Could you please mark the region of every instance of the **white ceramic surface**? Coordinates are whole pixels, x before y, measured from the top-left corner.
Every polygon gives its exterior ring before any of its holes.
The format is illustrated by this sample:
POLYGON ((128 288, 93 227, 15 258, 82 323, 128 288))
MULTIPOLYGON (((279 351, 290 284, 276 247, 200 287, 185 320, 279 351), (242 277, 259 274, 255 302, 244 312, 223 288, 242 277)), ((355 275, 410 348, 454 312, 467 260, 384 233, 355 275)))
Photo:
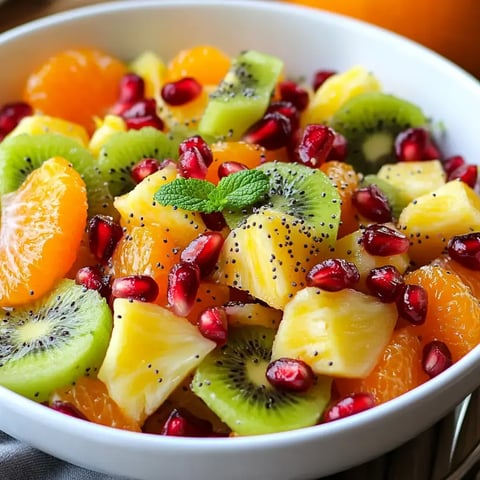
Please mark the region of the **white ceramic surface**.
MULTIPOLYGON (((156 2, 138 0, 101 5, 54 16, 0 35, 0 103, 14 99, 20 95, 22 83, 30 69, 48 55, 64 47, 88 44, 97 46, 129 60, 146 48, 155 50, 166 60, 181 48, 200 43, 216 44, 231 54, 251 47, 283 57, 290 73, 310 76, 315 69, 322 67, 342 70, 360 63, 371 69, 382 79, 385 89, 416 102, 436 120, 443 120, 448 131, 440 141, 447 154, 462 153, 470 161, 478 161, 480 153, 478 145, 478 113, 480 109, 480 86, 478 82, 448 62, 409 41, 359 22, 325 13, 271 2, 168 0, 156 2)), ((0 428, 10 434, 60 458, 85 467, 112 474, 147 480, 170 480, 192 478, 199 480, 245 480, 262 478, 276 480, 310 479, 338 471, 370 459, 399 445, 434 423, 480 383, 480 348, 477 348, 445 373, 402 397, 346 420, 292 432, 247 438, 217 439, 172 438, 138 434, 105 428, 62 415, 0 388, 0 428)))

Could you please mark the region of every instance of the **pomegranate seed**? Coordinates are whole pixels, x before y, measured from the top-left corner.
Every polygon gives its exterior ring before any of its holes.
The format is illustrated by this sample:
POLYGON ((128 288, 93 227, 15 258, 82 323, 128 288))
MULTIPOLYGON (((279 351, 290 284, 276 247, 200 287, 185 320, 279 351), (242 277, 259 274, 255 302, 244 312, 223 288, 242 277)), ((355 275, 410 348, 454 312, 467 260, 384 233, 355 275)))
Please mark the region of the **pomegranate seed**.
POLYGON ((65 402, 60 400, 55 400, 48 406, 54 410, 73 417, 88 421, 87 417, 77 408, 69 402, 65 402))
POLYGON ((292 131, 296 131, 300 124, 300 115, 298 109, 291 102, 285 101, 279 101, 275 102, 272 102, 268 107, 265 114, 277 112, 283 115, 289 119, 291 123, 291 127, 292 131))
POLYGON ((185 317, 191 310, 194 304, 200 281, 200 269, 196 263, 181 262, 174 265, 170 270, 168 278, 167 299, 172 310, 177 316, 185 317))
POLYGON ((84 286, 85 288, 98 291, 103 297, 108 298, 110 294, 110 288, 109 283, 110 277, 104 274, 103 270, 98 266, 85 266, 78 270, 75 278, 76 284, 84 286))
POLYGON ((278 112, 273 112, 264 114, 264 117, 251 126, 244 136, 243 140, 249 143, 261 145, 263 147, 268 150, 275 150, 284 147, 288 144, 292 131, 292 125, 290 119, 278 112))
POLYGON ((410 161, 429 160, 440 159, 441 155, 438 149, 433 142, 428 131, 422 128, 410 128, 397 135, 395 142, 395 154, 398 161, 410 161))
POLYGON ((180 174, 185 178, 193 178, 202 180, 206 178, 208 168, 204 161, 204 159, 199 149, 194 147, 191 149, 186 151, 180 155, 179 160, 179 166, 180 174))
POLYGON ((222 213, 220 212, 205 213, 201 212, 201 217, 206 226, 209 230, 218 231, 222 231, 227 225, 224 217, 222 213))
POLYGON ((203 158, 204 163, 207 167, 210 166, 213 161, 213 154, 209 146, 205 140, 199 135, 196 135, 189 137, 180 143, 179 148, 179 155, 195 148, 199 150, 203 158))
POLYGON ((318 167, 326 161, 333 145, 335 137, 335 133, 331 128, 324 125, 316 124, 310 124, 305 127, 304 131, 296 150, 296 155, 299 163, 312 167, 318 167))
POLYGON ((120 82, 120 92, 119 103, 124 104, 131 104, 140 100, 145 97, 145 83, 143 78, 133 73, 128 73, 123 76, 120 82))
POLYGON ((224 345, 227 339, 228 327, 227 314, 225 308, 221 306, 210 307, 203 311, 200 315, 197 322, 200 333, 206 338, 211 340, 217 343, 217 345, 224 345))
POLYGON ((219 233, 215 231, 202 234, 193 240, 181 253, 181 261, 195 263, 200 267, 200 274, 202 278, 207 277, 214 269, 224 242, 224 237, 219 233))
POLYGON ((123 231, 121 226, 112 219, 114 218, 104 215, 96 215, 90 219, 88 226, 89 247, 91 251, 97 259, 103 262, 107 261, 111 256, 118 242, 123 235, 123 231))
POLYGON ((460 166, 450 173, 447 178, 448 181, 459 180, 465 183, 472 188, 474 188, 476 184, 478 176, 478 169, 477 165, 470 164, 466 164, 460 166))
POLYGON ((157 297, 159 293, 159 288, 157 283, 151 276, 145 275, 133 275, 129 276, 115 278, 112 284, 112 296, 116 298, 126 298, 132 300, 136 300, 144 302, 153 302, 157 297))
POLYGON ((480 270, 480 232, 473 232, 466 234, 452 237, 447 244, 447 251, 451 258, 466 267, 472 270, 480 270))
POLYGON ((325 411, 324 416, 324 421, 327 422, 337 420, 343 418, 362 412, 375 406, 375 401, 373 397, 370 393, 366 393, 360 392, 344 397, 325 411))
POLYGON ((396 299, 396 304, 399 315, 406 320, 415 325, 420 325, 424 323, 427 315, 428 299, 427 291, 420 285, 412 284, 408 284, 403 286, 396 299))
POLYGON ((130 172, 131 176, 135 183, 139 183, 143 180, 148 176, 156 172, 161 168, 161 164, 157 159, 153 158, 144 158, 132 167, 130 172))
POLYGON ((139 130, 146 127, 152 127, 158 130, 162 131, 164 128, 164 123, 162 119, 156 115, 152 115, 150 116, 130 118, 125 119, 126 126, 128 130, 139 130))
POLYGON ((448 177, 448 175, 449 175, 458 168, 466 164, 465 160, 462 156, 458 155, 454 156, 448 157, 448 158, 444 160, 443 165, 445 171, 448 177))
POLYGON ((351 287, 360 280, 360 275, 356 265, 343 259, 331 258, 323 261, 315 265, 308 273, 306 277, 307 285, 317 287, 332 292, 351 287))
POLYGON ((229 162, 224 162, 218 166, 218 176, 219 178, 223 178, 231 174, 236 173, 240 171, 248 169, 248 167, 242 163, 233 161, 227 161, 229 162))
POLYGON ((289 102, 293 104, 300 112, 306 109, 308 105, 309 101, 309 95, 307 91, 296 83, 292 81, 284 81, 280 82, 278 86, 281 100, 289 102))
POLYGON ((168 417, 161 431, 161 435, 172 436, 202 437, 211 436, 213 433, 213 428, 210 422, 193 416, 194 415, 188 413, 186 410, 174 409, 168 417))
POLYGON ((371 269, 366 279, 366 284, 370 291, 383 302, 393 302, 401 292, 404 285, 404 281, 403 277, 396 267, 391 265, 387 265, 371 269))
POLYGON ((332 147, 328 155, 327 160, 345 161, 347 154, 347 140, 342 134, 335 132, 335 137, 333 142, 332 147))
POLYGON ((297 392, 305 392, 312 386, 315 376, 310 366, 302 360, 289 358, 281 358, 271 362, 268 366, 266 372, 266 378, 273 386, 282 390, 297 392))
POLYGON ((423 350, 422 363, 422 367, 429 377, 432 378, 443 372, 453 364, 451 353, 446 344, 440 341, 433 341, 424 346, 423 350))
POLYGON ((364 187, 358 188, 353 194, 351 200, 353 204, 361 215, 372 221, 380 223, 388 222, 392 220, 392 211, 387 198, 383 192, 375 184, 371 184, 364 187))
POLYGON ((374 224, 365 228, 362 237, 362 242, 364 247, 370 254, 380 256, 388 256, 406 253, 409 247, 409 241, 407 237, 398 231, 384 225, 374 224))
POLYGON ((29 116, 33 114, 33 110, 31 106, 24 102, 15 102, 3 105, 0 109, 0 140, 1 140, 16 127, 22 118, 29 116))
POLYGON ((197 98, 202 93, 202 86, 198 81, 191 77, 184 77, 177 81, 164 84, 161 90, 161 96, 166 103, 173 106, 178 106, 183 105, 197 98))
POLYGON ((315 71, 314 78, 312 84, 313 90, 316 91, 328 78, 337 73, 336 71, 332 70, 320 70, 316 72, 315 71))
POLYGON ((155 99, 151 98, 144 98, 146 99, 139 100, 129 105, 127 109, 123 111, 121 115, 125 120, 129 119, 149 117, 153 117, 157 116, 157 105, 155 99))

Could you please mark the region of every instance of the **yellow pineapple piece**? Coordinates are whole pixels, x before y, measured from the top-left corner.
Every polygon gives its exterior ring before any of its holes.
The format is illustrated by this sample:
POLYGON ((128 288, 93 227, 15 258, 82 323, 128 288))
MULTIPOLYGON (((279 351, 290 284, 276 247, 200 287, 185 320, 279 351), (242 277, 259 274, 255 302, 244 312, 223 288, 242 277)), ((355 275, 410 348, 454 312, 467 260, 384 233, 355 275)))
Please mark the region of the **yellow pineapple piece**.
POLYGON ((197 328, 186 319, 178 316, 158 305, 124 299, 116 299, 114 303, 114 326, 109 346, 104 360, 97 377, 105 384, 111 397, 129 417, 142 424, 148 416, 152 414, 199 364, 207 354, 215 348, 216 344, 202 336, 197 328))
POLYGON ((274 340, 272 351, 272 360, 284 357, 301 359, 310 365, 314 372, 320 375, 353 378, 362 378, 367 376, 374 367, 389 341, 395 326, 398 314, 394 304, 384 303, 372 296, 350 289, 333 292, 328 292, 312 287, 308 287, 298 292, 285 308, 284 315, 274 340))
POLYGON ((398 221, 400 231, 406 235, 410 240, 409 256, 416 265, 427 264, 442 253, 451 237, 480 230, 480 198, 475 191, 462 181, 454 180, 429 193, 416 198, 402 212, 398 221))
POLYGON ((103 119, 96 119, 96 129, 93 133, 88 146, 90 150, 97 158, 102 148, 106 143, 115 133, 127 131, 126 123, 121 117, 114 115, 108 115, 103 119))
POLYGON ((145 51, 132 61, 130 65, 130 70, 144 79, 145 83, 145 93, 146 97, 154 98, 157 100, 161 98, 160 91, 166 77, 167 71, 167 67, 161 58, 155 53, 151 51, 145 51))
POLYGON ((249 216, 245 222, 230 232, 222 248, 214 277, 219 282, 248 292, 253 296, 262 300, 271 307, 282 310, 285 305, 294 294, 305 285, 306 274, 317 262, 317 255, 323 244, 315 241, 311 231, 302 221, 290 215, 271 210, 264 210, 249 216))
POLYGON ((381 91, 381 85, 379 81, 372 73, 362 66, 355 66, 344 72, 333 75, 326 80, 318 89, 311 100, 308 107, 302 116, 302 126, 312 123, 327 123, 335 113, 346 101, 359 94, 367 92, 381 91))
POLYGON ((278 328, 282 317, 282 311, 271 308, 258 303, 232 303, 225 306, 229 325, 236 327, 247 325, 257 325, 269 328, 278 328))

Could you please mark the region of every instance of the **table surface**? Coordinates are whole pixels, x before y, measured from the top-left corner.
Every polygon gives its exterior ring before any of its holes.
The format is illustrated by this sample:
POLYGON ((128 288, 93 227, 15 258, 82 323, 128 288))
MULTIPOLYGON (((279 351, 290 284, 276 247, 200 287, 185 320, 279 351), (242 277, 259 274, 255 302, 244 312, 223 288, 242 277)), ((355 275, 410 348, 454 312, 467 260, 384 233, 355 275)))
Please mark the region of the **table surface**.
MULTIPOLYGON (((430 429, 404 445, 389 453, 377 459, 345 472, 329 477, 330 480, 379 480, 383 479, 402 480, 407 478, 411 480, 437 480, 443 477, 447 470, 446 460, 442 462, 437 461, 442 457, 447 458, 449 453, 442 451, 444 444, 443 439, 448 439, 452 435, 453 413, 430 429)), ((100 2, 92 0, 7 0, 0 8, 0 32, 7 30, 15 26, 50 14, 100 2)), ((477 426, 473 430, 469 429, 460 440, 460 447, 464 444, 463 450, 467 449, 472 437, 479 434, 477 426)), ((480 408, 474 408, 474 424, 480 425, 477 421, 477 412, 480 408)), ((479 396, 477 392, 474 405, 480 405, 479 396)), ((462 452, 460 448, 460 457, 462 452)))

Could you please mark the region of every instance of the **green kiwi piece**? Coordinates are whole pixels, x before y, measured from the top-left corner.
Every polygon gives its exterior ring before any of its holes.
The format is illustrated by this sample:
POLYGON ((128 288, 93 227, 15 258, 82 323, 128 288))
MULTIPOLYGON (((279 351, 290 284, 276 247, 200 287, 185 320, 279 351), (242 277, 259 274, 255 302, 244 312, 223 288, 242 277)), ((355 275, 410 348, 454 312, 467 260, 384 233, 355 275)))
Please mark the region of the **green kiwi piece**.
POLYGON ((37 168, 46 160, 55 156, 64 157, 79 172, 85 182, 87 189, 90 216, 99 213, 107 213, 113 202, 107 186, 95 166, 96 161, 89 151, 83 147, 74 139, 56 133, 47 133, 38 135, 23 134, 7 138, 0 145, 0 195, 13 191, 20 187, 27 175, 37 168))
POLYGON ((389 94, 378 92, 367 92, 353 97, 349 100, 334 114, 331 123, 333 129, 346 137, 348 144, 348 150, 346 162, 352 164, 357 171, 367 174, 376 173, 383 164, 395 162, 394 147, 394 142, 397 135, 408 128, 425 126, 429 123, 419 107, 407 101, 389 94))
POLYGON ((246 326, 230 328, 227 344, 211 352, 197 368, 191 386, 193 392, 201 398, 220 419, 239 435, 251 435, 272 433, 302 428, 316 424, 330 399, 331 379, 324 377, 317 377, 314 385, 305 393, 295 393, 283 391, 275 388, 265 379, 265 372, 271 357, 271 351, 275 330, 259 326, 246 326))
POLYGON ((205 111, 198 126, 200 133, 233 140, 239 140, 249 127, 263 116, 268 106, 273 91, 283 69, 283 63, 279 58, 253 50, 249 50, 242 53, 233 60, 229 71, 216 89, 211 95, 205 111))
MULTIPOLYGON (((270 187, 265 199, 253 209, 267 208, 291 215, 305 222, 307 226, 312 228, 312 233, 321 241, 325 240, 332 245, 336 239, 339 225, 341 209, 341 201, 337 190, 326 175, 321 170, 315 169, 296 163, 286 163, 274 161, 265 163, 256 168, 262 171, 269 177, 270 187)), ((252 209, 245 209, 241 211, 224 211, 224 217, 230 227, 238 226, 242 220, 252 213, 252 209)))
POLYGON ((9 310, 4 309, 0 310, 0 385, 38 402, 45 401, 54 390, 69 384, 84 375, 95 374, 104 358, 110 337, 112 326, 112 314, 108 305, 98 292, 76 285, 73 280, 62 280, 49 294, 31 304, 9 310))
POLYGON ((128 192, 134 188, 135 184, 130 174, 131 168, 143 158, 154 158, 158 160, 170 159, 175 160, 179 157, 178 149, 179 145, 189 134, 181 130, 168 134, 151 127, 146 127, 139 130, 131 130, 114 134, 101 149, 98 160, 98 167, 102 175, 107 181, 112 196, 118 196, 128 192))
POLYGON ((382 191, 387 198, 389 204, 392 210, 393 217, 398 219, 401 212, 409 203, 409 199, 397 188, 391 184, 387 181, 374 174, 369 174, 364 177, 361 181, 359 186, 362 187, 374 184, 382 191))

